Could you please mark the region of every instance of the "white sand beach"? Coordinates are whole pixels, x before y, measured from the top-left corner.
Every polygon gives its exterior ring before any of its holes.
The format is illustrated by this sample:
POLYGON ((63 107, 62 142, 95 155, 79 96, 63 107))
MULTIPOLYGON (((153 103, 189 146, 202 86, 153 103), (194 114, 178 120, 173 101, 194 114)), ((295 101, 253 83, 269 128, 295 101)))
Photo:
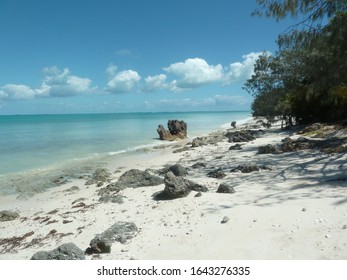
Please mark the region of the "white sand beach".
MULTIPOLYGON (((170 143, 163 149, 152 149, 142 154, 135 154, 120 162, 106 167, 112 175, 101 187, 96 184, 87 185, 84 178, 72 180, 62 186, 50 189, 26 200, 20 200, 13 196, 0 197, 1 210, 17 211, 21 216, 13 221, 0 222, 0 259, 29 260, 36 251, 48 251, 70 241, 85 252, 91 240, 118 221, 134 222, 138 229, 137 235, 124 243, 114 242, 110 253, 86 255, 86 259, 121 260, 137 259, 142 260, 228 259, 293 260, 347 259, 347 153, 325 153, 316 148, 284 153, 258 154, 258 147, 270 144, 281 144, 282 139, 289 136, 295 139, 301 136, 289 131, 281 131, 277 125, 258 135, 255 140, 242 143, 242 150, 228 150, 235 143, 229 143, 226 137, 217 143, 189 149, 176 153, 177 145, 184 148, 188 140, 170 143), (122 189, 118 194, 123 196, 123 203, 99 202, 98 190, 115 181, 127 170, 134 169, 154 171, 177 163, 188 169, 186 178, 208 188, 208 192, 202 192, 200 197, 195 190, 185 197, 169 200, 155 200, 152 195, 164 189, 164 185, 122 189), (248 173, 230 172, 241 164, 247 164, 252 162, 261 167, 258 171, 248 173), (233 187, 236 193, 216 193, 221 182, 233 187), (205 175, 219 168, 226 174, 225 178, 213 178, 205 175), (191 168, 196 163, 203 163, 200 168, 191 168)), ((220 135, 225 132, 214 133, 220 135)))

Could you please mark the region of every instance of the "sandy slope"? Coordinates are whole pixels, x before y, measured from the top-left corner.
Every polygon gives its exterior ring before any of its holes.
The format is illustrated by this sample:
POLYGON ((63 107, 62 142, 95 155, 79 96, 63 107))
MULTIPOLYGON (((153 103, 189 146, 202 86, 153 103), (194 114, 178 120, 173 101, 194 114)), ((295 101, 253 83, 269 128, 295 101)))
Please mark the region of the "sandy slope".
POLYGON ((0 223, 0 239, 21 236, 33 230, 33 234, 23 240, 20 246, 14 248, 17 252, 0 254, 0 259, 30 259, 33 254, 40 250, 51 250, 63 243, 72 242, 84 250, 89 246, 89 242, 97 233, 101 233, 117 221, 127 221, 134 222, 140 230, 137 236, 125 244, 114 243, 110 254, 103 254, 86 258, 117 259, 347 259, 347 181, 334 180, 347 175, 347 154, 327 154, 311 150, 272 155, 257 155, 258 146, 270 143, 278 143, 288 134, 272 129, 257 139, 244 145, 242 150, 229 152, 227 139, 220 143, 196 148, 180 153, 172 153, 176 148, 170 147, 160 150, 154 150, 142 155, 134 155, 126 160, 108 167, 111 172, 122 170, 112 174, 112 180, 116 181, 123 171, 133 168, 144 170, 148 168, 158 169, 167 164, 179 163, 188 168, 197 162, 206 162, 206 168, 190 169, 187 178, 206 186, 210 189, 200 197, 195 197, 196 192, 192 192, 187 197, 173 200, 155 201, 151 195, 163 189, 164 185, 134 189, 125 189, 121 194, 125 196, 123 204, 107 203, 99 203, 95 185, 85 186, 85 180, 75 180, 61 187, 39 194, 27 201, 18 200, 13 197, 0 197, 1 210, 19 210, 22 219, 0 223), (250 173, 228 172, 239 164, 250 162, 265 165, 272 170, 262 170, 250 173), (236 192, 232 194, 220 194, 215 191, 221 182, 226 182, 233 186, 236 192), (222 179, 208 178, 206 173, 219 167, 228 175, 222 179), (80 198, 85 198, 86 207, 72 209, 72 202, 80 198), (35 238, 43 238, 40 245, 25 247, 35 238), (73 186, 79 186, 79 191, 66 191, 73 186), (225 216, 230 220, 226 223, 220 223, 225 216))

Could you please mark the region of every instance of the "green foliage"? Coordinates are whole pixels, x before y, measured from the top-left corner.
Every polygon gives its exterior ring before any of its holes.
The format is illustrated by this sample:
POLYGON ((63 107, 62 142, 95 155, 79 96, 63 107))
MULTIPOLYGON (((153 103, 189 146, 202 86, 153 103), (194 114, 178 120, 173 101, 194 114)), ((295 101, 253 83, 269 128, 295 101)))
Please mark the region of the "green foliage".
POLYGON ((299 13, 309 14, 312 20, 326 16, 332 17, 329 23, 321 29, 313 29, 293 30, 289 33, 279 36, 278 43, 279 50, 274 56, 264 52, 255 63, 254 73, 250 79, 246 81, 244 88, 255 97, 252 107, 254 116, 290 115, 295 117, 299 123, 303 123, 319 121, 329 121, 347 118, 347 12, 342 12, 347 10, 347 0, 336 1, 332 0, 321 1, 305 0, 280 1, 270 0, 258 0, 259 5, 266 7, 266 15, 281 18, 288 14, 295 15, 299 13))

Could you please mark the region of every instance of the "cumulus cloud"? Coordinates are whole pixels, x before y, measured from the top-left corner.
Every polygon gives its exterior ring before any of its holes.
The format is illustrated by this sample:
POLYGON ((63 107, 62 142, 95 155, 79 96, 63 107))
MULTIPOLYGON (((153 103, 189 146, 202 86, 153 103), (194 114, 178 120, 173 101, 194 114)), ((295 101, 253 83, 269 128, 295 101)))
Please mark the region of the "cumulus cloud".
POLYGON ((167 76, 164 74, 158 74, 160 75, 150 76, 149 76, 145 78, 145 82, 144 91, 150 92, 153 91, 161 89, 164 89, 168 87, 168 85, 166 82, 167 76))
POLYGON ((228 84, 236 82, 242 82, 250 78, 254 71, 254 65, 256 61, 261 54, 264 54, 261 52, 253 52, 242 56, 243 61, 241 62, 236 62, 229 65, 226 69, 224 76, 224 81, 228 84))
MULTIPOLYGON (((113 77, 108 81, 106 90, 112 93, 126 93, 132 91, 133 89, 141 79, 140 75, 135 71, 131 70, 123 70, 125 71, 115 72, 114 70, 113 77)), ((111 71, 107 71, 109 75, 111 71)))
POLYGON ((178 77, 178 79, 173 81, 177 89, 178 88, 193 88, 221 80, 223 76, 223 67, 219 64, 215 66, 213 65, 209 65, 204 59, 198 58, 191 58, 181 62, 172 64, 168 67, 163 70, 178 77))
POLYGON ((91 80, 87 78, 82 78, 71 74, 69 69, 65 68, 62 72, 58 67, 55 66, 51 67, 47 67, 42 70, 45 75, 40 87, 34 88, 30 87, 26 85, 10 84, 5 85, 0 88, 0 98, 4 100, 8 100, 31 99, 41 97, 59 97, 72 96, 89 93, 92 90, 91 85, 91 80))

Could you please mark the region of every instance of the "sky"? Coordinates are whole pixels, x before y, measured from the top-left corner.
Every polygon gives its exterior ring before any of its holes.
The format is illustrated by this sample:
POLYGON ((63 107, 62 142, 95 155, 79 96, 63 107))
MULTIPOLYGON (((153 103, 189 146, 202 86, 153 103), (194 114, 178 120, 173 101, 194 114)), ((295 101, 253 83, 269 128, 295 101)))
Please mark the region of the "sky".
POLYGON ((244 83, 253 74, 253 66, 258 56, 265 51, 273 53, 277 50, 276 42, 277 36, 285 31, 292 23, 288 20, 277 22, 271 19, 250 16, 257 7, 255 0, 111 0, 0 0, 0 115, 25 114, 106 113, 130 112, 201 111, 250 110, 252 98, 242 87, 244 83))

